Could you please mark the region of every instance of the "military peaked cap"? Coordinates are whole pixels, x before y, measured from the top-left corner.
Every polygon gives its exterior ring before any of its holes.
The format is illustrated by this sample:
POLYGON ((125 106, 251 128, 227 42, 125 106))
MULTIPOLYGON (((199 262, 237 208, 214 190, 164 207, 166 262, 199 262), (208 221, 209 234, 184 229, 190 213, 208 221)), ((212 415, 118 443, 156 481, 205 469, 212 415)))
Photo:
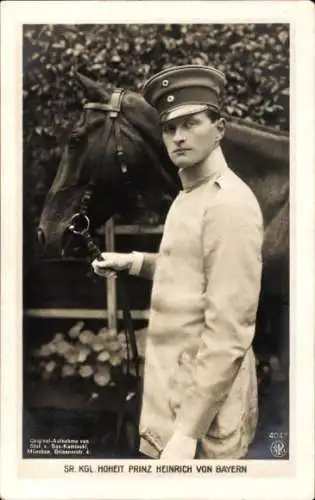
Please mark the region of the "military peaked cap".
POLYGON ((142 93, 146 100, 159 111, 162 123, 163 122, 179 117, 199 112, 208 108, 219 111, 220 109, 220 97, 226 82, 224 74, 220 71, 210 66, 196 65, 183 65, 167 68, 152 76, 143 86, 142 93))

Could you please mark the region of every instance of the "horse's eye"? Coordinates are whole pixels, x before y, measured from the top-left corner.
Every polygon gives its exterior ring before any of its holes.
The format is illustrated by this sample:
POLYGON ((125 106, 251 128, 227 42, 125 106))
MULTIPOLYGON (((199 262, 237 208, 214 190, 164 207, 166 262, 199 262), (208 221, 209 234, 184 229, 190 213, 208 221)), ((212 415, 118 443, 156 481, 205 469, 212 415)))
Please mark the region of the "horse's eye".
POLYGON ((82 136, 83 134, 83 130, 79 128, 75 128, 71 133, 71 139, 75 141, 79 140, 82 136))
POLYGON ((75 126, 75 128, 80 127, 81 127, 85 124, 86 112, 82 112, 75 126))
POLYGON ((69 140, 69 146, 72 147, 76 147, 81 143, 83 142, 85 134, 85 128, 83 127, 75 127, 72 131, 69 140))

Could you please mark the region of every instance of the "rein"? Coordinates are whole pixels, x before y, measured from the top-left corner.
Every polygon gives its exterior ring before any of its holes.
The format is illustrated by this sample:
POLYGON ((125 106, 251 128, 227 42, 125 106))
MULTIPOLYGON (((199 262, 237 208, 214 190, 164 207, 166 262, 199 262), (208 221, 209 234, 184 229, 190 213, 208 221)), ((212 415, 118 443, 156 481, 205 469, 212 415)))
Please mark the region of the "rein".
MULTIPOLYGON (((140 387, 139 358, 135 334, 133 326, 127 289, 127 280, 128 274, 124 271, 116 272, 118 276, 118 287, 122 305, 124 330, 127 348, 126 372, 124 374, 125 383, 123 385, 122 397, 116 429, 116 434, 114 442, 114 451, 116 451, 121 434, 123 422, 126 411, 126 404, 129 398, 128 390, 126 382, 127 377, 131 375, 131 363, 133 362, 135 367, 136 381, 135 393, 136 405, 136 416, 139 417, 140 405, 140 387)), ((109 104, 98 103, 90 102, 85 105, 83 109, 94 109, 107 113, 110 120, 105 137, 105 149, 113 129, 116 146, 116 153, 117 161, 125 183, 130 187, 130 181, 128 173, 128 169, 122 144, 121 132, 117 119, 121 110, 121 104, 124 93, 124 89, 115 89, 112 94, 109 104)), ((83 237, 91 260, 102 260, 101 252, 93 240, 90 233, 90 221, 87 213, 89 204, 98 175, 101 164, 99 163, 84 192, 81 198, 78 212, 73 215, 68 228, 72 233, 83 237)), ((134 447, 138 449, 138 441, 134 447)), ((137 432, 137 442, 139 437, 137 432)))

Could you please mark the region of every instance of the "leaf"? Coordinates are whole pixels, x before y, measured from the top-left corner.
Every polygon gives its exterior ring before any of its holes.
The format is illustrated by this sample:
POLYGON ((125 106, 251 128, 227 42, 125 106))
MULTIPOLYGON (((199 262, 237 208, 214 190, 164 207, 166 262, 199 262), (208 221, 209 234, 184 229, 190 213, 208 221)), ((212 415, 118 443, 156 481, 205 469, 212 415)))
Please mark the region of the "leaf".
POLYGON ((97 64, 93 64, 91 67, 91 70, 98 70, 102 68, 102 65, 98 63, 97 64))
POLYGON ((93 332, 88 330, 85 330, 81 332, 79 336, 80 342, 83 344, 91 344, 93 341, 95 336, 93 332))
POLYGON ((82 378, 88 378, 92 376, 94 372, 92 366, 88 365, 83 365, 79 368, 78 372, 82 378))
POLYGON ((96 352, 98 352, 104 349, 104 348, 107 344, 105 340, 100 338, 99 339, 96 337, 91 344, 91 348, 96 352))
POLYGON ((106 339, 108 338, 109 330, 106 328, 104 327, 100 329, 97 334, 99 338, 106 339))
POLYGON ((89 348, 83 345, 79 345, 77 348, 77 361, 80 363, 85 362, 87 358, 91 352, 89 348))
POLYGON ((63 366, 61 370, 61 376, 64 377, 73 376, 75 373, 75 368, 72 366, 67 364, 63 366))
POLYGON ((48 344, 44 345, 39 349, 38 354, 41 357, 46 357, 50 356, 53 352, 52 346, 51 344, 48 344))
POLYGON ((99 368, 98 369, 96 373, 95 373, 93 378, 97 385, 102 386, 106 386, 111 381, 110 368, 106 366, 104 366, 99 368))
POLYGON ((85 325, 86 324, 82 321, 78 321, 75 325, 70 328, 68 332, 69 337, 73 339, 78 338, 80 333, 83 329, 85 325))
POLYGON ((117 341, 107 341, 106 346, 108 350, 110 353, 114 353, 118 352, 121 348, 121 344, 117 341))
POLYGON ((76 364, 78 361, 78 354, 75 349, 71 350, 70 352, 70 350, 65 353, 64 356, 66 360, 69 364, 76 364))
POLYGON ((78 43, 74 46, 73 53, 76 57, 80 55, 85 49, 84 45, 83 45, 79 43, 78 43))
POLYGON ((108 332, 108 338, 111 339, 117 339, 117 335, 118 335, 116 330, 112 329, 109 329, 108 332))
POLYGON ((288 40, 289 36, 288 31, 286 31, 282 30, 278 35, 278 37, 281 43, 283 44, 288 40))
POLYGON ((113 366, 118 366, 122 363, 123 357, 121 354, 122 353, 116 353, 116 354, 111 356, 109 360, 109 363, 113 366))
POLYGON ((122 347, 125 347, 127 344, 126 336, 124 332, 119 332, 117 337, 119 342, 122 347))
POLYGON ((98 354, 97 359, 101 362, 105 362, 109 360, 110 358, 110 353, 108 351, 104 350, 102 351, 98 354))
POLYGON ((52 373, 54 370, 56 366, 56 362, 54 361, 50 361, 50 362, 46 364, 45 369, 48 373, 52 373))
POLYGON ((55 350, 58 354, 63 355, 68 352, 68 351, 73 349, 73 347, 69 342, 62 340, 58 341, 53 343, 55 350))
POLYGON ((121 60, 120 56, 117 54, 115 55, 113 55, 111 59, 111 61, 115 63, 119 63, 121 60))
POLYGON ((64 340, 65 337, 63 333, 56 333, 52 341, 53 342, 57 342, 61 340, 64 340))

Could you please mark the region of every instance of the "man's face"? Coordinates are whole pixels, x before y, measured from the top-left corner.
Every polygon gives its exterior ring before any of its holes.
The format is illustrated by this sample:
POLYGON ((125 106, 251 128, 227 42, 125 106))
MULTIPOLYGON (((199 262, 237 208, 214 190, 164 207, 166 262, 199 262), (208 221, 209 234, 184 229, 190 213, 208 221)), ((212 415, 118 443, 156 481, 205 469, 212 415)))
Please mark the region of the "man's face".
POLYGON ((162 125, 162 135, 168 154, 175 165, 179 168, 187 168, 201 163, 209 156, 213 149, 213 145, 215 140, 219 134, 217 129, 211 121, 211 120, 205 111, 177 118, 162 125))

